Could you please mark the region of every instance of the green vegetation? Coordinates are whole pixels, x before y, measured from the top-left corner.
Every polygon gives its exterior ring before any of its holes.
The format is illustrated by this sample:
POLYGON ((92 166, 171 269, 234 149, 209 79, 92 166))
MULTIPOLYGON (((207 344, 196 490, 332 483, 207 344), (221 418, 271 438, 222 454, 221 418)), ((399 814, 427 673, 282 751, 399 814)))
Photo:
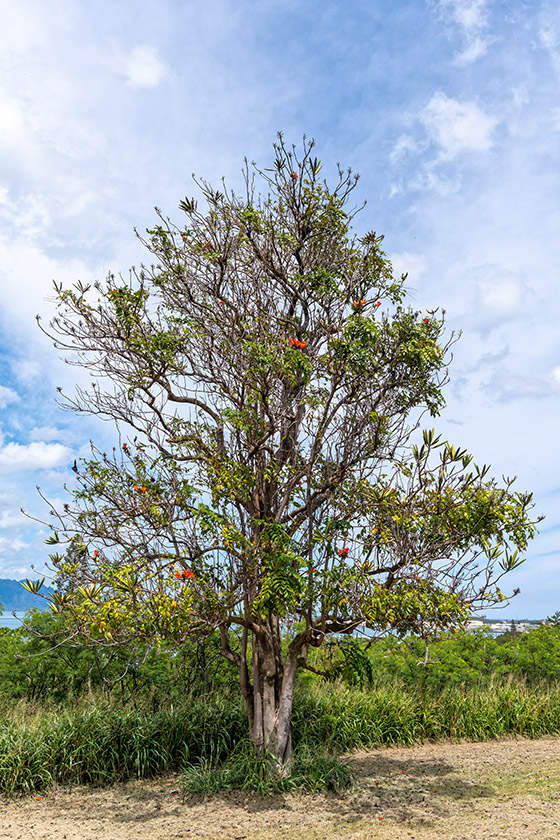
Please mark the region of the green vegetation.
POLYGON ((306 671, 298 676, 293 712, 293 761, 288 775, 270 777, 266 756, 258 755, 250 743, 245 705, 237 690, 235 668, 224 671, 216 639, 146 652, 137 649, 137 663, 129 663, 126 650, 104 655, 97 647, 64 643, 49 652, 45 635, 57 639, 60 618, 35 612, 29 623, 43 635, 39 638, 21 630, 3 630, 0 636, 0 790, 9 794, 38 792, 56 783, 109 784, 131 778, 145 778, 169 771, 181 772, 184 793, 207 794, 231 788, 267 793, 297 789, 337 791, 353 783, 351 769, 342 755, 353 749, 444 739, 484 740, 509 735, 537 736, 560 733, 560 626, 551 625, 497 640, 484 633, 454 633, 433 643, 425 666, 425 643, 416 637, 403 640, 391 637, 369 643, 343 638, 319 649, 313 663, 322 676, 306 671))
POLYGON ((392 635, 369 645, 350 638, 325 644, 316 655, 315 666, 330 680, 340 678, 349 685, 375 687, 393 680, 410 689, 430 689, 436 692, 457 687, 477 689, 489 688, 513 680, 533 689, 560 681, 560 626, 542 625, 527 633, 506 633, 496 638, 483 631, 471 633, 458 632, 445 635, 428 646, 426 656, 426 641, 414 636, 401 641, 392 635))

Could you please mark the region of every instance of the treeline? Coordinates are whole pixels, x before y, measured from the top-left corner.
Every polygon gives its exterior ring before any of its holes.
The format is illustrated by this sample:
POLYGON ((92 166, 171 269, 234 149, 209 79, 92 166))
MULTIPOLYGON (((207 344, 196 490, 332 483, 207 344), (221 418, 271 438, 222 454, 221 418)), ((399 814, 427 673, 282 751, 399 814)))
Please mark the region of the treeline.
POLYGON ((484 630, 469 633, 459 632, 445 635, 431 644, 417 637, 399 640, 391 636, 370 643, 349 638, 326 643, 320 650, 316 658, 316 666, 330 680, 338 678, 352 686, 374 686, 394 679, 405 687, 431 689, 438 691, 455 687, 481 688, 507 683, 514 679, 533 689, 542 684, 553 685, 560 684, 560 625, 550 622, 527 632, 508 632, 495 638, 484 630))
MULTIPOLYGON (((99 695, 124 703, 149 703, 153 709, 172 703, 184 703, 185 698, 236 692, 237 671, 220 655, 217 635, 204 640, 190 640, 179 646, 169 644, 153 649, 139 647, 132 651, 115 647, 101 647, 66 640, 57 617, 47 612, 34 611, 27 616, 27 628, 12 629, 0 628, 0 700, 24 700, 47 703, 66 703, 85 695, 99 695)), ((300 671, 299 682, 341 682, 349 687, 370 689, 396 683, 404 688, 440 691, 457 687, 480 689, 509 683, 513 679, 529 688, 560 684, 560 625, 551 622, 524 633, 509 632, 495 639, 485 631, 447 634, 430 645, 418 638, 397 639, 394 635, 371 641, 342 637, 325 643, 310 662, 315 671, 300 671)))
POLYGON ((36 610, 29 612, 21 628, 0 628, 0 701, 22 700, 45 704, 72 704, 84 695, 109 699, 122 705, 148 704, 154 709, 163 704, 184 703, 186 697, 228 692, 233 687, 236 674, 219 652, 217 636, 176 646, 169 644, 153 648, 140 645, 133 650, 117 647, 104 647, 69 638, 58 617, 49 612, 36 610))

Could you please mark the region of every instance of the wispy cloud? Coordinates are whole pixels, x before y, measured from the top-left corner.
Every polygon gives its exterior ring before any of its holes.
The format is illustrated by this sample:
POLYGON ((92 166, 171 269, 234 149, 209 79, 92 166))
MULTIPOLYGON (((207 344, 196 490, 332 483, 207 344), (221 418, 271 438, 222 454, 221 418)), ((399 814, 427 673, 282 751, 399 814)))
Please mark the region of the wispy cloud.
POLYGON ((540 16, 539 37, 540 42, 548 54, 552 63, 555 72, 560 75, 560 13, 557 8, 555 10, 549 6, 542 11, 540 16))
POLYGON ((148 45, 134 47, 123 62, 123 71, 129 84, 133 87, 138 88, 155 88, 161 83, 166 74, 166 67, 160 59, 156 48, 148 45))
POLYGON ((68 438, 68 431, 51 426, 44 426, 38 427, 31 428, 28 434, 30 441, 40 441, 45 442, 60 441, 68 438))
POLYGON ((0 409, 4 409, 11 403, 18 402, 20 398, 18 394, 11 388, 0 385, 0 409))
POLYGON ((19 511, 3 510, 0 514, 0 530, 8 530, 12 528, 21 528, 22 525, 27 524, 27 518, 19 511))
POLYGON ((454 24, 458 27, 463 45, 455 54, 457 64, 465 66, 474 62, 485 54, 492 40, 486 32, 488 23, 488 0, 430 0, 429 5, 441 18, 454 24))
POLYGON ((485 152, 493 147, 493 133, 498 123, 498 119, 488 114, 474 101, 459 102, 439 90, 432 97, 420 114, 420 120, 424 125, 432 142, 439 147, 441 157, 446 160, 451 160, 461 154, 471 152, 485 152))
POLYGON ((500 367, 494 371, 491 377, 482 384, 482 388, 494 398, 499 401, 509 403, 513 401, 541 399, 557 396, 560 389, 560 379, 554 370, 547 374, 537 375, 514 371, 506 367, 500 367))

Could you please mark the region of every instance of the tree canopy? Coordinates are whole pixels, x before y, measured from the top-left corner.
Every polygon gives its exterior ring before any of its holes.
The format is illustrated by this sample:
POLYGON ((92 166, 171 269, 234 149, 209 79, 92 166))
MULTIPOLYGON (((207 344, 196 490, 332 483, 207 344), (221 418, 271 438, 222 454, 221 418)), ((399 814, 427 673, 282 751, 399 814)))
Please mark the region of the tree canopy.
POLYGON ((348 205, 358 177, 340 168, 334 188, 323 180, 312 142, 288 148, 280 135, 269 170, 246 162, 243 194, 197 181, 205 206, 188 197, 180 203, 185 223, 177 224, 158 211, 156 225, 141 238, 153 262, 103 283, 56 286, 59 310, 47 332, 72 362, 90 371, 93 384, 62 400, 68 409, 116 420, 121 440, 110 455, 93 448, 92 457, 77 465, 77 484, 65 509, 55 512, 50 543, 68 543, 63 553, 50 555, 58 574, 59 590, 50 598, 54 609, 71 616, 74 628, 102 646, 126 643, 139 636, 154 640, 220 632, 223 655, 238 668, 255 747, 271 752, 280 768, 289 761, 291 706, 297 669, 306 668, 309 646, 320 646, 329 635, 364 628, 426 633, 462 622, 472 610, 506 600, 498 585, 502 575, 516 566, 535 531, 531 496, 488 477, 488 467, 476 468, 469 454, 419 426, 423 415, 440 413, 453 335, 445 339, 442 312, 419 312, 406 305, 406 275, 396 279, 377 232, 356 235, 351 226, 357 211, 348 205))

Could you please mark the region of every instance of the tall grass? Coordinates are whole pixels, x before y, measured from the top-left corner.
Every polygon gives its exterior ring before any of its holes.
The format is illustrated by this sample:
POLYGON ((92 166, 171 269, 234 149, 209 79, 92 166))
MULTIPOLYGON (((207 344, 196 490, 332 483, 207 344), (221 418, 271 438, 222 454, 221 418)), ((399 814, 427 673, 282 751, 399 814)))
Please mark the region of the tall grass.
POLYGON ((529 689, 521 682, 490 686, 482 690, 450 688, 440 692, 417 692, 395 683, 370 690, 352 689, 340 684, 323 685, 310 683, 294 704, 294 742, 320 743, 333 750, 346 751, 356 748, 398 744, 407 745, 427 740, 487 740, 509 735, 536 737, 547 734, 560 734, 560 686, 529 689))
MULTIPOLYGON (((246 712, 242 701, 219 696, 190 701, 188 707, 152 710, 124 708, 102 702, 60 711, 6 711, 0 714, 0 792, 27 793, 44 789, 55 783, 87 783, 101 785, 133 778, 146 778, 167 771, 187 768, 186 787, 200 792, 228 787, 249 787, 263 791, 263 769, 248 748, 246 712)), ((536 736, 560 733, 560 686, 529 689, 521 683, 495 685, 482 689, 448 689, 440 692, 416 691, 395 683, 368 690, 351 689, 342 684, 302 683, 294 703, 293 732, 296 760, 292 777, 283 787, 338 788, 349 782, 348 768, 332 756, 356 748, 445 739, 485 740, 507 735, 536 736)))
POLYGON ((7 793, 27 793, 46 788, 55 783, 72 783, 104 785, 132 778, 147 778, 166 771, 179 769, 188 761, 211 757, 218 761, 231 751, 234 745, 247 736, 246 714, 241 704, 217 697, 210 700, 194 702, 186 709, 171 708, 154 712, 138 709, 122 709, 102 702, 89 708, 79 708, 58 712, 36 713, 26 718, 26 714, 5 715, 0 723, 0 790, 7 793))

